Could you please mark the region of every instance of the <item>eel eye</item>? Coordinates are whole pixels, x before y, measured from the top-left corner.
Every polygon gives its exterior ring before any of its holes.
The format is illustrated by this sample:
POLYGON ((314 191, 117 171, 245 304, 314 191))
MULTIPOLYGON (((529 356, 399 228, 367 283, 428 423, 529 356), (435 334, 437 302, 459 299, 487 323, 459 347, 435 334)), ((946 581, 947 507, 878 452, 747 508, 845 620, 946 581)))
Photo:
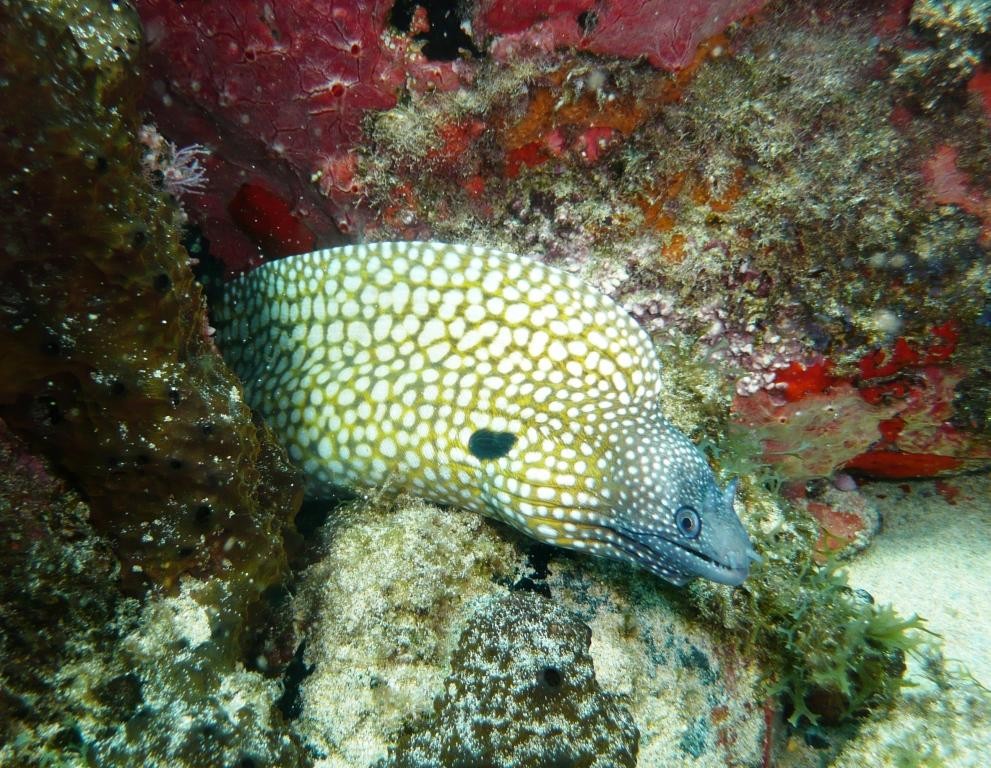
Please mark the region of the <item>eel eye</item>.
POLYGON ((694 539, 698 537, 701 530, 701 521, 696 510, 689 506, 685 506, 678 509, 675 513, 675 523, 678 530, 684 537, 694 539))

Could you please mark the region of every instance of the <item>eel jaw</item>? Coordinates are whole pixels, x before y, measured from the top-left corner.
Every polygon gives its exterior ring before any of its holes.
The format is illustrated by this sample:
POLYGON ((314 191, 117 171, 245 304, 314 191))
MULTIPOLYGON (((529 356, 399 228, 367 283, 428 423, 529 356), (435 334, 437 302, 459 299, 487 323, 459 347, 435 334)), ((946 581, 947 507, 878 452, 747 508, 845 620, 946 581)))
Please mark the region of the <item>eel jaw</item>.
POLYGON ((751 562, 761 561, 742 525, 737 519, 736 526, 731 526, 720 539, 716 547, 707 547, 719 554, 703 552, 693 546, 696 542, 675 539, 660 532, 625 526, 613 528, 612 532, 620 538, 612 543, 627 558, 673 584, 680 586, 697 577, 732 586, 739 586, 749 577, 751 562))
POLYGON ((640 535, 635 539, 640 546, 650 552, 653 556, 650 560, 641 559, 643 566, 679 586, 698 576, 717 583, 735 586, 742 584, 749 575, 751 561, 759 561, 760 557, 748 543, 746 550, 729 550, 720 561, 685 546, 681 543, 662 536, 650 535, 640 535), (678 574, 673 579, 672 573, 678 574))

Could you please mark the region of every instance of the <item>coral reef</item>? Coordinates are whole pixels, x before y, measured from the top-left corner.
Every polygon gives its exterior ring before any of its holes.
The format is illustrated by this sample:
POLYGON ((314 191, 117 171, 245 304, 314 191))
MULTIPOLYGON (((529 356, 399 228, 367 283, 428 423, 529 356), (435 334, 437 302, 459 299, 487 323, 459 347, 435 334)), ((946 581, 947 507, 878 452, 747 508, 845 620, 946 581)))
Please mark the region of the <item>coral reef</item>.
POLYGON ((501 36, 490 44, 497 59, 519 54, 521 49, 548 50, 569 47, 610 57, 635 59, 642 56, 655 67, 673 70, 687 67, 702 42, 724 31, 727 26, 759 10, 767 0, 711 0, 687 4, 650 0, 635 2, 620 0, 597 2, 590 0, 568 0, 543 6, 535 3, 523 6, 504 0, 483 0, 474 7, 473 27, 480 37, 501 36))
POLYGON ((983 0, 920 0, 912 4, 909 21, 920 37, 931 44, 915 50, 903 50, 899 64, 893 72, 893 82, 906 91, 906 96, 928 112, 936 109, 945 98, 961 90, 982 62, 982 53, 991 38, 991 5, 983 0))
MULTIPOLYGON (((138 3, 150 42, 153 79, 148 102, 172 140, 210 146, 208 188, 190 203, 216 254, 233 270, 268 254, 284 254, 334 242, 345 229, 372 239, 430 237, 484 241, 561 263, 615 296, 666 343, 698 339, 708 357, 734 378, 742 414, 753 409, 742 398, 810 386, 827 399, 833 392, 822 372, 867 391, 876 385, 857 375, 857 363, 900 340, 919 350, 948 321, 965 330, 942 365, 987 369, 987 234, 991 221, 978 170, 991 158, 990 134, 969 132, 967 120, 988 120, 979 57, 987 36, 980 8, 966 3, 924 3, 855 12, 841 4, 762 9, 753 23, 730 25, 762 8, 759 2, 592 4, 583 0, 517 9, 493 0, 443 14, 433 7, 388 14, 387 4, 346 3, 330 18, 308 1, 256 15, 245 1, 228 13, 149 1, 138 3), (430 62, 423 57, 445 34, 477 58, 430 62), (953 78, 908 75, 922 57, 953 78), (947 108, 924 110, 919 98, 947 108), (963 107, 946 104, 951 91, 963 107), (902 159, 925 158, 914 168, 902 159)), ((914 403, 948 408, 954 432, 929 424, 926 451, 882 445, 884 415, 872 431, 842 389, 836 392, 838 430, 859 430, 856 470, 882 476, 929 475, 983 466, 988 440, 961 415, 987 392, 971 385, 959 399, 941 380, 914 387, 914 403)), ((845 463, 823 459, 814 472, 828 475, 845 463)), ((782 448, 794 454, 808 442, 797 429, 798 441, 782 448)), ((888 401, 908 395, 888 388, 888 401)))
MULTIPOLYGON (((216 255, 233 270, 244 269, 266 255, 284 255, 340 241, 341 235, 363 230, 370 217, 360 202, 365 188, 356 172, 364 115, 395 106, 404 85, 415 91, 450 90, 471 79, 470 69, 464 61, 430 62, 408 36, 389 26, 391 2, 354 0, 328 8, 306 0, 259 9, 249 0, 219 6, 181 6, 162 0, 137 0, 148 43, 152 81, 146 103, 173 141, 210 146, 212 154, 205 194, 190 203, 216 255)), ((492 50, 501 58, 520 44, 502 33, 518 31, 539 47, 573 46, 605 55, 647 59, 657 66, 677 69, 689 66, 699 45, 735 21, 759 9, 764 0, 721 0, 684 7, 662 2, 635 3, 619 1, 596 7, 584 1, 529 15, 503 3, 484 3, 475 8, 475 37, 501 34, 492 50)), ((591 155, 597 154, 598 140, 609 135, 601 126, 582 137, 591 155)), ((431 29, 422 8, 415 25, 410 13, 410 35, 431 29)), ((463 129, 453 122, 448 133, 456 134, 463 129)))
POLYGON ((258 262, 260 245, 268 256, 285 255, 332 243, 361 228, 366 213, 354 206, 362 191, 353 171, 365 112, 391 107, 408 76, 425 86, 435 84, 441 68, 428 66, 415 51, 407 51, 409 39, 386 31, 391 3, 380 0, 353 0, 332 5, 306 0, 261 7, 250 0, 217 4, 181 5, 165 0, 139 0, 136 4, 147 38, 151 82, 147 102, 158 124, 166 127, 170 140, 211 147, 205 193, 189 204, 210 243, 212 253, 234 271, 258 262))
POLYGON ((444 683, 445 695, 435 703, 434 713, 400 734, 390 765, 400 768, 418 768, 481 764, 503 767, 516 766, 550 767, 561 765, 586 765, 592 768, 636 767, 639 735, 629 713, 616 697, 603 693, 596 680, 589 649, 591 630, 573 614, 546 598, 531 593, 518 593, 473 604, 451 660, 452 671, 444 683))
POLYGON ((762 453, 784 479, 797 481, 829 476, 839 469, 889 479, 936 476, 983 469, 991 465, 991 443, 987 435, 956 415, 963 404, 973 402, 970 397, 962 399, 956 388, 965 377, 965 368, 945 363, 954 352, 960 333, 952 322, 933 328, 930 340, 925 346, 897 338, 891 350, 875 349, 858 360, 858 374, 852 377, 832 376, 830 363, 820 360, 808 366, 794 365, 777 373, 778 392, 763 391, 734 401, 735 425, 748 431, 761 442, 762 453))
POLYGON ((146 766, 265 764, 306 765, 297 743, 284 733, 276 703, 280 693, 279 683, 241 665, 236 642, 243 620, 241 601, 229 583, 216 579, 210 584, 187 579, 176 597, 150 596, 144 604, 121 595, 118 586, 120 569, 109 540, 92 529, 88 507, 54 475, 45 460, 30 455, 25 445, 0 424, 0 616, 4 627, 0 635, 0 764, 21 766, 76 765, 129 766, 138 762, 146 766))
MULTIPOLYGON (((977 173, 988 156, 990 134, 969 131, 964 118, 916 114, 892 89, 888 52, 909 34, 889 17, 823 4, 811 9, 769 10, 750 28, 734 28, 699 47, 691 65, 671 76, 631 65, 523 47, 511 60, 477 62, 473 89, 410 95, 408 102, 372 116, 358 172, 369 199, 382 215, 367 231, 376 238, 425 236, 482 240, 562 264, 616 297, 663 343, 683 347, 693 344, 735 384, 740 422, 771 431, 783 424, 787 442, 770 446, 769 454, 800 454, 811 463, 802 476, 826 476, 873 448, 883 448, 857 464, 858 471, 882 476, 929 475, 986 466, 988 437, 959 415, 985 392, 971 385, 957 398, 952 385, 962 371, 987 369, 988 256, 979 221, 987 209, 977 173), (821 432, 786 428, 795 412, 807 414, 822 404, 834 408, 829 430, 850 435, 846 451, 834 451, 821 432), (885 440, 885 420, 928 409, 945 415, 905 434, 895 450, 885 440), (860 365, 902 345, 914 351, 893 373, 863 372, 860 365), (748 398, 758 394, 768 418, 756 425, 748 398), (812 397, 807 408, 777 408, 802 396, 812 397), (878 26, 895 27, 879 44, 878 26), (903 158, 915 155, 922 161, 909 169, 903 158)), ((508 35, 524 35, 557 24, 552 11, 545 16, 518 15, 508 35)), ((982 121, 976 92, 964 113, 982 121)))
POLYGON ((4 110, 0 120, 0 196, 5 212, 0 228, 0 306, 6 319, 0 331, 6 373, 0 380, 0 418, 68 476, 90 506, 94 527, 112 537, 128 589, 151 585, 173 586, 179 574, 220 575, 232 579, 238 599, 247 602, 283 574, 282 530, 299 504, 293 471, 265 427, 254 423, 236 382, 211 345, 202 294, 192 275, 170 204, 142 175, 134 62, 140 35, 133 13, 122 7, 86 11, 77 28, 61 20, 71 12, 59 5, 4 6, 0 62, 8 101, 33 107, 4 110), (102 41, 101 55, 90 55, 87 35, 102 41))
POLYGON ((15 765, 314 765, 324 768, 465 764, 753 765, 968 764, 987 728, 987 696, 941 669, 936 655, 921 649, 923 620, 877 603, 836 565, 869 538, 877 518, 861 478, 938 477, 948 504, 967 495, 944 477, 987 467, 991 453, 991 187, 991 89, 986 2, 786 3, 728 0, 692 3, 562 0, 544 8, 487 0, 452 7, 376 0, 198 3, 136 0, 135 7, 49 0, 0 5, 0 79, 8 108, 0 114, 0 347, 5 365, 0 381, 0 763, 15 765), (667 416, 707 452, 722 481, 741 477, 739 511, 764 559, 737 589, 697 582, 679 591, 621 565, 548 549, 478 516, 378 494, 344 506, 312 501, 305 514, 328 519, 318 531, 288 528, 301 500, 295 474, 214 350, 202 297, 179 239, 186 237, 234 272, 271 256, 337 243, 350 234, 370 239, 432 237, 537 254, 615 296, 652 333, 660 349, 667 416), (936 686, 903 696, 905 660, 916 654, 936 686), (286 582, 286 539, 293 541, 297 579, 286 582), (540 751, 540 734, 553 731, 564 752, 540 751))

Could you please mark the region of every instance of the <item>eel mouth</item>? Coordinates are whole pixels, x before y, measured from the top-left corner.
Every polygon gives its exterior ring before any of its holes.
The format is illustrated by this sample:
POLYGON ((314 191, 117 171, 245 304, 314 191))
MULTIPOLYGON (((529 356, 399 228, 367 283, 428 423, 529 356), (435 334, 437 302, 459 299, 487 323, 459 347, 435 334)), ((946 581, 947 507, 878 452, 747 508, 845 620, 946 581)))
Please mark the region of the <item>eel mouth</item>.
MULTIPOLYGON (((697 566, 693 575, 703 577, 714 582, 734 586, 740 585, 748 578, 750 570, 750 562, 745 558, 741 564, 730 565, 716 560, 700 553, 681 547, 682 552, 686 553, 692 557, 693 561, 697 566)), ((667 540, 673 547, 678 545, 667 540)))
POLYGON ((743 583, 749 575, 751 562, 761 560, 748 540, 744 549, 730 551, 724 560, 714 558, 661 535, 638 533, 626 529, 613 531, 619 535, 619 546, 644 567, 679 586, 696 577, 731 586, 737 586, 743 583))

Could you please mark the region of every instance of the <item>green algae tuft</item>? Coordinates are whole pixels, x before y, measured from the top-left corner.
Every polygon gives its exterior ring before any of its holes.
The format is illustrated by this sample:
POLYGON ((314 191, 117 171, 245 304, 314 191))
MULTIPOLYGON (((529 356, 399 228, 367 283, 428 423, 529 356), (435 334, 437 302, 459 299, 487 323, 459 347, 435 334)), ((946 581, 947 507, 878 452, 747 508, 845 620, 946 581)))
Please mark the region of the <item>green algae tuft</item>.
POLYGON ((902 618, 889 606, 877 606, 867 592, 852 589, 836 560, 821 566, 815 562, 812 547, 814 527, 806 518, 789 519, 787 514, 762 549, 765 560, 747 583, 731 596, 721 595, 699 583, 691 587, 691 600, 706 618, 733 629, 745 652, 758 654, 765 668, 768 693, 780 697, 790 725, 804 727, 817 725, 840 726, 861 718, 873 711, 885 711, 893 705, 904 685, 905 654, 917 648, 923 640, 924 621, 916 616, 902 618))

